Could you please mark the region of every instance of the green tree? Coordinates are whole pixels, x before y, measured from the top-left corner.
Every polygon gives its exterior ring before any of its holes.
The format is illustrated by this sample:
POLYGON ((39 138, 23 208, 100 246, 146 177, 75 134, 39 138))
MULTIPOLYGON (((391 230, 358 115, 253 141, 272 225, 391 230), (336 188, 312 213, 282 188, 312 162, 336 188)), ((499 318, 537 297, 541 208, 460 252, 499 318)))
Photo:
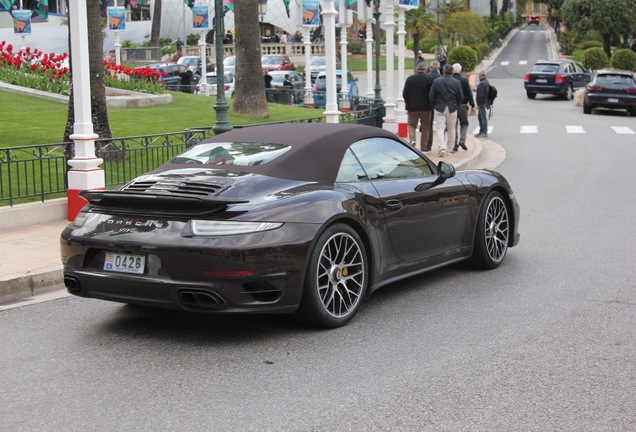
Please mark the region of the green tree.
POLYGON ((420 49, 420 41, 424 35, 425 35, 433 29, 435 25, 435 16, 427 12, 425 5, 421 2, 418 8, 407 10, 405 17, 405 23, 406 31, 412 35, 413 39, 413 49, 414 59, 417 59, 418 52, 420 49))
POLYGON ((459 46, 451 49, 448 56, 447 61, 450 64, 458 63, 461 65, 464 72, 469 72, 473 71, 476 67, 478 63, 478 55, 476 51, 470 46, 459 46))
POLYGON ((460 45, 471 44, 476 44, 485 39, 487 30, 486 25, 482 17, 471 12, 458 12, 449 15, 444 19, 441 25, 444 36, 449 47, 455 46, 458 41, 460 45))
POLYGON ((260 32, 254 30, 259 28, 258 0, 241 0, 234 3, 235 24, 236 34, 235 42, 236 58, 236 89, 232 108, 235 113, 262 118, 269 118, 269 113, 264 86, 261 58, 261 47, 260 32))
POLYGON ((636 1, 632 0, 565 0, 560 10, 561 17, 567 26, 580 33, 586 33, 593 30, 598 31, 603 39, 603 48, 607 56, 611 57, 611 41, 615 35, 630 31, 636 22, 636 1))

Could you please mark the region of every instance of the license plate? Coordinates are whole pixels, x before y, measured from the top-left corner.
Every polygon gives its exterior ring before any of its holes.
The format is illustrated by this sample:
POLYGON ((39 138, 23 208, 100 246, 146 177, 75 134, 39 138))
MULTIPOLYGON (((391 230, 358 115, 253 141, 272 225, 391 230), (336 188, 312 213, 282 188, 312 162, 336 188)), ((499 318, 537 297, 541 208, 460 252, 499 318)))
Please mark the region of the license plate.
POLYGON ((620 101, 616 98, 608 98, 608 102, 611 103, 617 103, 620 101))
POLYGON ((537 79, 536 82, 539 83, 547 83, 547 79, 537 79))
POLYGON ((145 257, 140 255, 112 253, 107 252, 106 255, 103 270, 109 271, 137 274, 143 274, 145 266, 145 257))

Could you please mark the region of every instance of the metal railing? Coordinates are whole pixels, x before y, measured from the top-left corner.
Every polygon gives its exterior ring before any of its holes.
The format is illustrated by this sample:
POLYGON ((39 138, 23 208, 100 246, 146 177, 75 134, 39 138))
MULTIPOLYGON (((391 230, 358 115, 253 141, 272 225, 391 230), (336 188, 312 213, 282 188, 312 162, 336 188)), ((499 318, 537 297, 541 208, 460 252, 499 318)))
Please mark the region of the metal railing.
MULTIPOLYGON (((69 168, 68 161, 73 155, 74 142, 61 143, 0 148, 0 206, 12 205, 55 198, 65 197, 67 192, 67 172, 69 168)), ((103 159, 101 166, 105 174, 105 184, 107 188, 115 188, 123 185, 134 178, 156 168, 181 152, 214 134, 211 126, 191 128, 181 132, 119 138, 103 138, 96 140, 95 144, 97 156, 103 159)), ((352 111, 340 115, 339 122, 344 123, 364 124, 381 127, 383 114, 382 106, 377 106, 372 98, 357 97, 352 100, 352 111)), ((288 120, 274 123, 320 123, 326 120, 322 115, 317 117, 288 120)))

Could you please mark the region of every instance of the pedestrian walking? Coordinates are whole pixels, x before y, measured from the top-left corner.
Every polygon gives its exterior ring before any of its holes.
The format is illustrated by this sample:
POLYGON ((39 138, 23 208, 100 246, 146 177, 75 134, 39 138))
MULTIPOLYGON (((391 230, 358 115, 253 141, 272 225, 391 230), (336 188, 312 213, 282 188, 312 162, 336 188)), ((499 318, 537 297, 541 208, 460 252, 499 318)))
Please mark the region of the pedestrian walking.
POLYGON ((489 102, 488 98, 490 87, 489 82, 484 71, 478 72, 480 81, 477 88, 476 101, 478 112, 479 131, 476 137, 479 138, 488 138, 488 114, 489 102))
POLYGON ((453 150, 453 152, 457 152, 459 147, 465 150, 468 150, 465 143, 469 124, 468 116, 469 112, 469 104, 470 106, 470 111, 474 113, 475 107, 475 103, 468 79, 462 76, 462 67, 460 63, 455 63, 453 66, 453 77, 460 82, 462 93, 462 102, 458 108, 457 121, 459 129, 453 150))
POLYGON ((440 65, 439 61, 435 60, 434 59, 431 63, 430 68, 428 73, 434 78, 438 78, 442 76, 440 72, 440 65))
POLYGON ((460 82, 453 78, 453 66, 446 64, 443 69, 443 76, 434 80, 430 92, 429 98, 434 110, 435 128, 437 136, 439 152, 438 157, 444 157, 447 152, 448 147, 454 146, 455 138, 455 127, 457 119, 457 111, 462 101, 462 91, 460 82), (445 138, 445 130, 448 129, 448 138, 445 138))
MULTIPOLYGON (((430 65, 428 73, 434 80, 442 76, 440 73, 440 64, 438 60, 433 60, 430 65)), ((433 135, 434 134, 430 133, 428 142, 425 151, 430 151, 432 147, 432 143, 433 135)), ((429 130, 433 131, 434 125, 434 110, 431 116, 429 130)))
POLYGON ((427 66, 425 62, 419 62, 417 66, 417 72, 407 78, 403 90, 403 97, 408 117, 408 135, 411 146, 416 147, 416 131, 419 121, 420 127, 420 147, 422 151, 427 151, 428 147, 431 125, 432 106, 429 99, 429 94, 434 78, 426 73, 427 66))

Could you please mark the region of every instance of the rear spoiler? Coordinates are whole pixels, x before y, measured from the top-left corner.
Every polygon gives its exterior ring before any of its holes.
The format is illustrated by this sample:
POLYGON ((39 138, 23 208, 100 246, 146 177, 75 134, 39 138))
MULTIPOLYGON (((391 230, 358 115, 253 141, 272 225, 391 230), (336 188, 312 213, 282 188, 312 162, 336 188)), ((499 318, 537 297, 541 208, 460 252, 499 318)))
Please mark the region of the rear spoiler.
POLYGON ((209 210, 234 204, 247 203, 247 200, 230 199, 214 197, 205 197, 205 198, 180 194, 154 194, 134 192, 102 190, 85 190, 78 193, 81 197, 87 200, 90 204, 101 207, 124 207, 130 209, 154 209, 165 208, 170 211, 179 210, 209 210))

